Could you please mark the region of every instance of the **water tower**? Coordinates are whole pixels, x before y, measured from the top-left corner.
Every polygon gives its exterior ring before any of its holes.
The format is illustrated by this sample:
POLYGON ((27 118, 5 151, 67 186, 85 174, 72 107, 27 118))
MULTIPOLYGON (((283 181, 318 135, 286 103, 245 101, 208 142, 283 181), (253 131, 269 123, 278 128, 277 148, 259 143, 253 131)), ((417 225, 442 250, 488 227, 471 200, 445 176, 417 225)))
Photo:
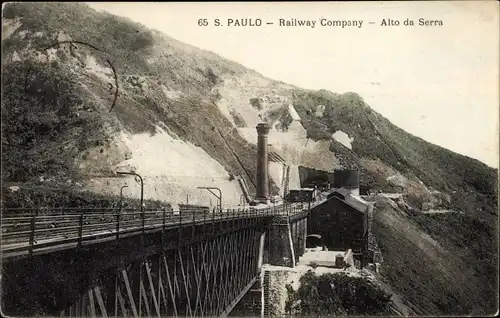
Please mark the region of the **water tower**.
POLYGON ((359 176, 359 170, 351 170, 344 169, 340 170, 334 170, 334 177, 333 188, 343 188, 351 191, 351 193, 355 195, 359 195, 359 189, 360 185, 359 176))

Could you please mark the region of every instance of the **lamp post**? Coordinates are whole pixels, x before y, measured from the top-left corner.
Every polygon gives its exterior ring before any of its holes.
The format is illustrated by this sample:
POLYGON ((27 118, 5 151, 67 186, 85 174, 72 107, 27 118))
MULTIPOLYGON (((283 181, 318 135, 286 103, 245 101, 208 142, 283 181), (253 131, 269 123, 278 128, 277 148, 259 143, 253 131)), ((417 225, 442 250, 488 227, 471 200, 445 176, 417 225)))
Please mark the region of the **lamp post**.
POLYGON ((215 187, 196 187, 199 189, 205 189, 207 190, 218 199, 219 203, 220 214, 221 212, 222 214, 222 192, 219 188, 215 187), (211 190, 215 190, 219 192, 219 195, 217 195, 211 190))
POLYGON ((243 203, 243 210, 245 210, 246 206, 246 199, 244 194, 241 194, 240 197, 240 204, 243 203))
POLYGON ((129 186, 125 185, 121 187, 120 192, 120 201, 119 205, 120 209, 120 213, 122 211, 123 197, 123 189, 129 186))
MULTIPOLYGON (((145 219, 143 199, 144 188, 143 181, 142 177, 138 174, 134 172, 116 172, 117 174, 122 175, 131 175, 139 177, 141 184, 141 189, 140 208, 142 223, 141 247, 141 253, 143 262, 145 257, 144 252, 144 244, 145 224, 145 219)), ((142 265, 141 267, 141 276, 142 274, 142 265)))
POLYGON ((131 175, 139 177, 141 184, 141 190, 140 205, 141 203, 140 211, 143 212, 143 196, 144 190, 143 181, 142 177, 138 174, 134 172, 116 172, 117 174, 122 175, 131 175))

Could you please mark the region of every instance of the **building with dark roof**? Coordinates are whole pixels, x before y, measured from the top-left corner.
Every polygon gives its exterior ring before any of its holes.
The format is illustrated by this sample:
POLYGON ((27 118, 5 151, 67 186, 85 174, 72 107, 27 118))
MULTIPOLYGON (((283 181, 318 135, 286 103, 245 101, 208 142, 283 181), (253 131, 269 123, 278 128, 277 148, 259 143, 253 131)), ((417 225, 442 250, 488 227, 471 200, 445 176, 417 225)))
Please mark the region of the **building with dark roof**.
POLYGON ((312 209, 308 221, 308 233, 321 235, 324 245, 330 250, 346 250, 351 248, 356 255, 363 255, 367 253, 368 245, 368 213, 371 208, 370 204, 352 193, 350 189, 340 188, 332 191, 328 196, 326 201, 312 209))

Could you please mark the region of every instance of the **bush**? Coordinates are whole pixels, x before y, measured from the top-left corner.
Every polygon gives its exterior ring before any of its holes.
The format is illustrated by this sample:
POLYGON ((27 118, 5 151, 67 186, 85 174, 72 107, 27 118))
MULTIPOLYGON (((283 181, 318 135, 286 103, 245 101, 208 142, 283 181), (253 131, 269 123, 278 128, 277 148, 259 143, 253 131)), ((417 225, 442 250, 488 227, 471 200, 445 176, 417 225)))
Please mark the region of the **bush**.
POLYGON ((310 271, 300 278, 300 288, 296 291, 289 285, 286 286, 288 294, 288 299, 285 305, 285 309, 288 314, 309 316, 354 315, 389 315, 391 312, 391 299, 392 295, 386 293, 370 281, 366 279, 358 277, 350 277, 343 273, 329 273, 316 276, 314 272, 310 271))
MULTIPOLYGON (((16 32, 25 31, 29 33, 39 32, 42 36, 38 37, 29 36, 32 48, 40 49, 57 42, 57 34, 62 31, 73 40, 81 41, 92 45, 103 51, 108 59, 112 60, 114 65, 124 73, 142 73, 146 74, 150 71, 148 63, 144 60, 144 56, 154 43, 153 33, 144 26, 133 22, 129 19, 95 11, 85 4, 63 3, 10 3, 5 6, 4 16, 11 18, 20 18, 22 24, 16 32)), ((23 50, 26 45, 26 40, 20 40, 14 34, 2 44, 5 52, 23 50)))
MULTIPOLYGON (((50 184, 39 184, 25 183, 16 191, 12 191, 7 187, 2 187, 2 207, 9 209, 34 207, 51 209, 56 208, 68 209, 85 207, 85 209, 100 208, 117 208, 120 198, 118 195, 111 195, 95 193, 88 191, 84 191, 80 188, 73 185, 50 184)), ((169 203, 164 202, 157 200, 151 200, 147 199, 143 201, 148 209, 160 210, 164 207, 171 207, 169 203)), ((123 207, 129 209, 140 209, 140 200, 128 197, 123 199, 123 207)), ((10 212, 6 211, 4 213, 8 214, 10 212)))
POLYGON ((97 115, 78 116, 76 110, 93 101, 84 101, 75 77, 70 75, 64 67, 58 63, 45 65, 28 61, 5 64, 2 71, 2 79, 5 84, 2 94, 2 147, 3 181, 25 182, 43 175, 50 175, 55 176, 66 175, 76 179, 77 171, 74 164, 74 159, 84 145, 80 145, 83 141, 102 138, 102 128, 96 119, 97 115))

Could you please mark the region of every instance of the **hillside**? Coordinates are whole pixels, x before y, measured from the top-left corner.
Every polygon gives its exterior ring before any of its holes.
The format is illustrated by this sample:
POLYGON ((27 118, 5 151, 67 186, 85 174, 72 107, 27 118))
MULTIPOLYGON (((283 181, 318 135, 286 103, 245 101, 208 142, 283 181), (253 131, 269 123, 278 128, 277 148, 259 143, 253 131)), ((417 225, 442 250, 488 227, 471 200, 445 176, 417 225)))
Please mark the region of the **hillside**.
MULTIPOLYGON (((309 91, 267 78, 234 62, 223 59, 215 54, 185 44, 127 19, 96 11, 83 4, 55 3, 17 3, 7 5, 3 12, 2 35, 2 205, 14 206, 35 202, 39 205, 72 205, 71 194, 79 198, 80 192, 97 193, 96 202, 116 200, 121 186, 128 182, 126 197, 138 199, 140 187, 113 173, 119 170, 133 170, 144 176, 145 198, 174 205, 184 203, 215 204, 215 200, 196 186, 216 186, 223 190, 225 207, 241 204, 242 190, 234 176, 240 176, 245 180, 251 193, 255 193, 257 122, 266 121, 273 125, 268 141, 292 169, 290 188, 299 187, 298 166, 330 171, 336 168, 358 168, 361 172, 361 184, 372 192, 400 192, 409 209, 389 210, 387 201, 380 201, 374 223, 374 232, 384 256, 385 276, 394 291, 402 296, 420 314, 491 314, 497 309, 497 213, 498 171, 478 161, 429 143, 400 129, 372 109, 355 93, 336 94, 325 90, 309 91), (428 242, 415 233, 430 238, 441 245, 440 254, 425 253, 428 242), (396 219, 402 227, 411 227, 412 231, 401 231, 387 222, 387 217, 398 213, 402 214, 396 219), (446 277, 436 270, 440 262, 452 266, 446 277), (469 288, 477 294, 477 304, 473 306, 466 292, 469 288), (437 214, 421 214, 432 210, 450 210, 461 213, 437 214), (432 306, 423 294, 431 294, 436 303, 432 306), (58 42, 63 43, 50 49, 44 49, 58 42), (62 187, 65 199, 59 199, 62 187), (420 259, 412 262, 412 254, 420 259), (474 264, 469 270, 465 264, 474 264)), ((270 165, 272 194, 281 194, 283 165, 275 162, 270 165)), ((85 197, 88 204, 98 204, 85 197)))

